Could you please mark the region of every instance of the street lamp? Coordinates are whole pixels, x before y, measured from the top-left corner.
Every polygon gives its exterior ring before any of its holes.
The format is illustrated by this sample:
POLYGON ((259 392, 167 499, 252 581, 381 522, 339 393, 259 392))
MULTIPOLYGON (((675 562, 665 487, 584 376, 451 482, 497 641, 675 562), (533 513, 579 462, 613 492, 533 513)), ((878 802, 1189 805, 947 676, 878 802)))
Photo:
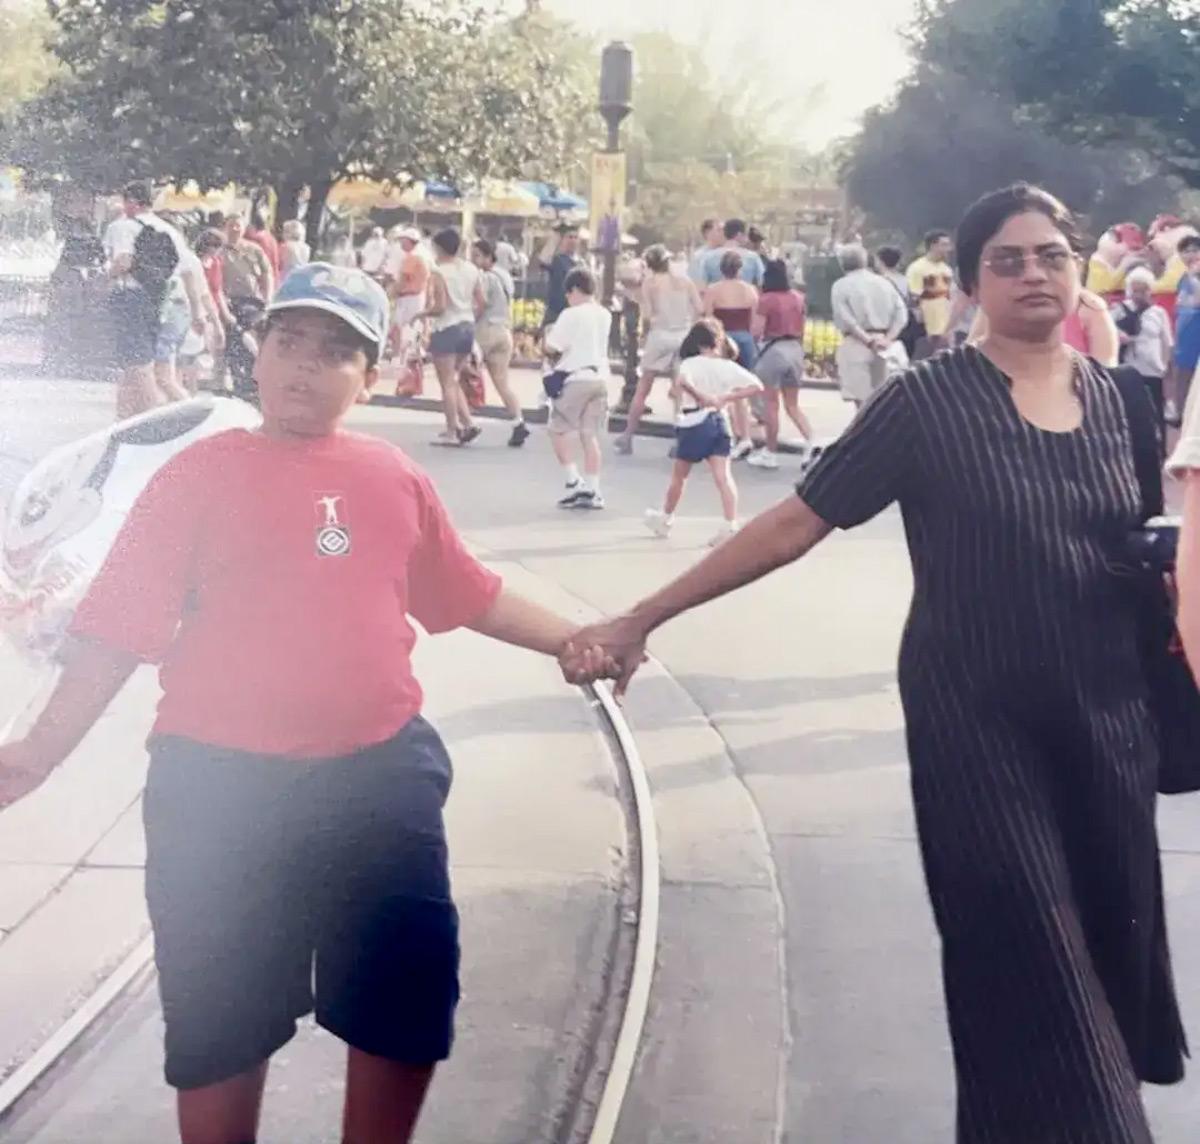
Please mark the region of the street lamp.
MULTIPOLYGON (((620 152, 620 125, 632 110, 634 51, 627 43, 615 40, 602 49, 598 108, 607 125, 606 156, 617 156, 620 152)), ((609 232, 604 248, 602 296, 604 305, 612 310, 615 289, 617 257, 621 246, 623 229, 621 216, 626 196, 626 171, 624 162, 611 158, 604 166, 608 177, 604 180, 597 177, 601 168, 601 157, 597 157, 593 167, 593 220, 607 218, 609 232), (603 185, 611 202, 596 201, 603 185)), ((624 305, 623 322, 625 333, 625 381, 620 408, 627 408, 637 384, 639 311, 636 301, 627 298, 624 305)), ((614 342, 619 344, 618 327, 614 321, 614 342)))
MULTIPOLYGON (((600 77, 599 110, 607 125, 606 154, 617 154, 620 150, 620 125, 632 110, 632 96, 634 53, 629 45, 618 40, 608 44, 602 51, 600 77)), ((605 305, 610 306, 614 295, 616 259, 620 244, 619 231, 614 245, 610 243, 604 254, 603 299, 605 305)), ((601 214, 607 204, 599 204, 593 214, 601 214)), ((593 194, 597 193, 597 188, 593 187, 593 194)))

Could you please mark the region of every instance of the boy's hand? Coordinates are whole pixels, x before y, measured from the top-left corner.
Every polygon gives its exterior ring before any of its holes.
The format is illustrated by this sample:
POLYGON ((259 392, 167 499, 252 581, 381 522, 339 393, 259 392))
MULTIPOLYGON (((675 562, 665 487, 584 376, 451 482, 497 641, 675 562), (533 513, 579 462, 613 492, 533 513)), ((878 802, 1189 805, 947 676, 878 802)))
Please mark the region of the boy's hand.
POLYGON ((46 779, 53 769, 53 764, 48 762, 25 740, 19 740, 0 746, 0 809, 7 807, 33 791, 46 779))
POLYGON ((590 684, 602 679, 615 679, 620 677, 621 671, 620 665, 606 654, 603 648, 572 637, 564 646, 559 657, 559 664, 566 682, 575 685, 590 684))

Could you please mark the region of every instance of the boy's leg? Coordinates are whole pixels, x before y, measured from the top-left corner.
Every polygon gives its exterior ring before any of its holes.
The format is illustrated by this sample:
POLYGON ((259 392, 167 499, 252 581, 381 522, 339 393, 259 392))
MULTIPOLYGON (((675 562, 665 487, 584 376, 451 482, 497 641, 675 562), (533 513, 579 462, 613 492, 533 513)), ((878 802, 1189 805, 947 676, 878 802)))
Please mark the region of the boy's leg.
POLYGON ((350 1046, 344 1119, 346 1144, 401 1144, 409 1140, 436 1063, 449 1056, 458 995, 458 919, 451 895, 442 809, 451 784, 451 764, 438 734, 418 717, 391 740, 323 767, 305 799, 315 821, 321 822, 332 840, 320 867, 310 871, 320 917, 316 962, 316 1014, 318 1023, 350 1046))
POLYGON ((257 1136, 268 1063, 264 1061, 256 1067, 230 1079, 200 1088, 179 1091, 177 1095, 177 1110, 181 1144, 253 1144, 257 1136))
POLYGON ((412 1137, 434 1070, 434 1065, 411 1065, 372 1055, 350 1047, 348 1058, 342 1144, 406 1144, 412 1137))

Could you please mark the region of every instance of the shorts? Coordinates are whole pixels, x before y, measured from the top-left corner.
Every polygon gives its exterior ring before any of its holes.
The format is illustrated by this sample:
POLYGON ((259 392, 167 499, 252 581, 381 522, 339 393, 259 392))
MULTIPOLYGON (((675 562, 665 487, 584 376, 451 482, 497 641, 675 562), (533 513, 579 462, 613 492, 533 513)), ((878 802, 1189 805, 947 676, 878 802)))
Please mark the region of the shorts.
POLYGON ((467 356, 473 351, 475 338, 473 323, 463 322, 446 328, 433 331, 430 340, 430 351, 433 355, 444 356, 467 356))
POLYGON ((794 338, 782 338, 770 342, 759 356, 755 366, 755 373, 768 389, 799 388, 803 382, 805 366, 805 355, 802 341, 794 338))
POLYGON ((576 432, 597 436, 602 432, 608 414, 608 377, 585 375, 567 381, 560 396, 552 401, 548 427, 550 434, 560 435, 576 432))
POLYGON ((659 376, 669 376, 674 374, 678 361, 678 352, 687 331, 658 330, 652 329, 647 335, 640 363, 640 369, 643 374, 653 374, 659 376))
POLYGON ((424 295, 420 294, 401 295, 396 298, 394 303, 393 318, 396 328, 402 328, 411 324, 422 311, 424 303, 424 295))
POLYGON ((676 428, 676 460, 692 463, 701 463, 713 457, 728 457, 732 449, 732 442, 727 419, 718 411, 711 411, 699 425, 676 428))
POLYGON ((264 1061, 293 1037, 297 1019, 313 1010, 322 1027, 363 1052, 421 1067, 449 1056, 458 991, 458 918, 451 896, 442 812, 452 779, 451 762, 436 731, 418 716, 390 740, 338 760, 300 761, 223 749, 175 737, 154 737, 144 806, 147 845, 146 888, 165 1024, 166 1083, 186 1090, 233 1077, 264 1061))
POLYGON ((727 336, 734 342, 738 350, 737 363, 747 370, 753 370, 757 360, 757 349, 754 337, 748 330, 727 331, 727 336))
POLYGON ((514 352, 514 343, 511 329, 498 323, 486 322, 478 325, 476 329, 476 339, 484 360, 491 372, 507 370, 514 352))
POLYGON ((163 311, 155 344, 154 359, 156 363, 174 363, 186 340, 191 327, 190 308, 186 305, 171 304, 163 311))
POLYGON ((154 363, 161 321, 159 304, 141 289, 127 288, 115 291, 110 297, 109 305, 114 327, 114 350, 116 366, 122 370, 154 363))

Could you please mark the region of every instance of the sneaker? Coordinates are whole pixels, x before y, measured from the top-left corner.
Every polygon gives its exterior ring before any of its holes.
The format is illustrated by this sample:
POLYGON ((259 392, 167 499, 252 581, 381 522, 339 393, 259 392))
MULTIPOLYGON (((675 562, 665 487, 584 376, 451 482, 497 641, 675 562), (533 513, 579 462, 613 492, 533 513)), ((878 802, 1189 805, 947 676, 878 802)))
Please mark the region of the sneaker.
POLYGON ((621 455, 628 456, 633 454, 633 443, 630 438, 623 436, 619 436, 614 439, 613 444, 614 451, 621 455))
POLYGON ((1177 428, 1181 426, 1181 419, 1176 404, 1173 400, 1169 400, 1165 403, 1164 410, 1164 421, 1169 426, 1177 428))
POLYGON ((750 466, 770 470, 779 470, 780 464, 777 455, 764 448, 756 451, 748 457, 747 462, 750 466))
POLYGON ((600 493, 585 488, 581 488, 559 501, 559 507, 566 509, 578 509, 583 510, 602 509, 606 506, 603 497, 600 493))
POLYGON ((709 540, 709 547, 714 548, 719 547, 727 541, 737 533, 738 529, 737 525, 726 522, 716 534, 709 540))
POLYGON ((660 510, 648 509, 644 515, 644 523, 651 533, 656 537, 663 539, 669 537, 673 524, 673 520, 660 510))
POLYGON ((748 458, 754 450, 753 443, 749 440, 743 440, 736 443, 731 452, 731 460, 738 461, 748 458))
POLYGON ((574 507, 575 502, 584 492, 583 486, 581 481, 577 480, 566 484, 566 495, 558 501, 558 505, 563 508, 574 507))
POLYGON ((462 446, 463 442, 460 435, 443 432, 435 437, 431 443, 432 446, 451 448, 457 448, 462 446))
POLYGON ((481 436, 482 431, 477 425, 473 425, 459 430, 459 439, 462 445, 467 445, 471 443, 481 436))
POLYGON ((528 439, 531 435, 530 431, 523 421, 517 423, 513 428, 508 442, 508 446, 514 448, 520 448, 528 439))

